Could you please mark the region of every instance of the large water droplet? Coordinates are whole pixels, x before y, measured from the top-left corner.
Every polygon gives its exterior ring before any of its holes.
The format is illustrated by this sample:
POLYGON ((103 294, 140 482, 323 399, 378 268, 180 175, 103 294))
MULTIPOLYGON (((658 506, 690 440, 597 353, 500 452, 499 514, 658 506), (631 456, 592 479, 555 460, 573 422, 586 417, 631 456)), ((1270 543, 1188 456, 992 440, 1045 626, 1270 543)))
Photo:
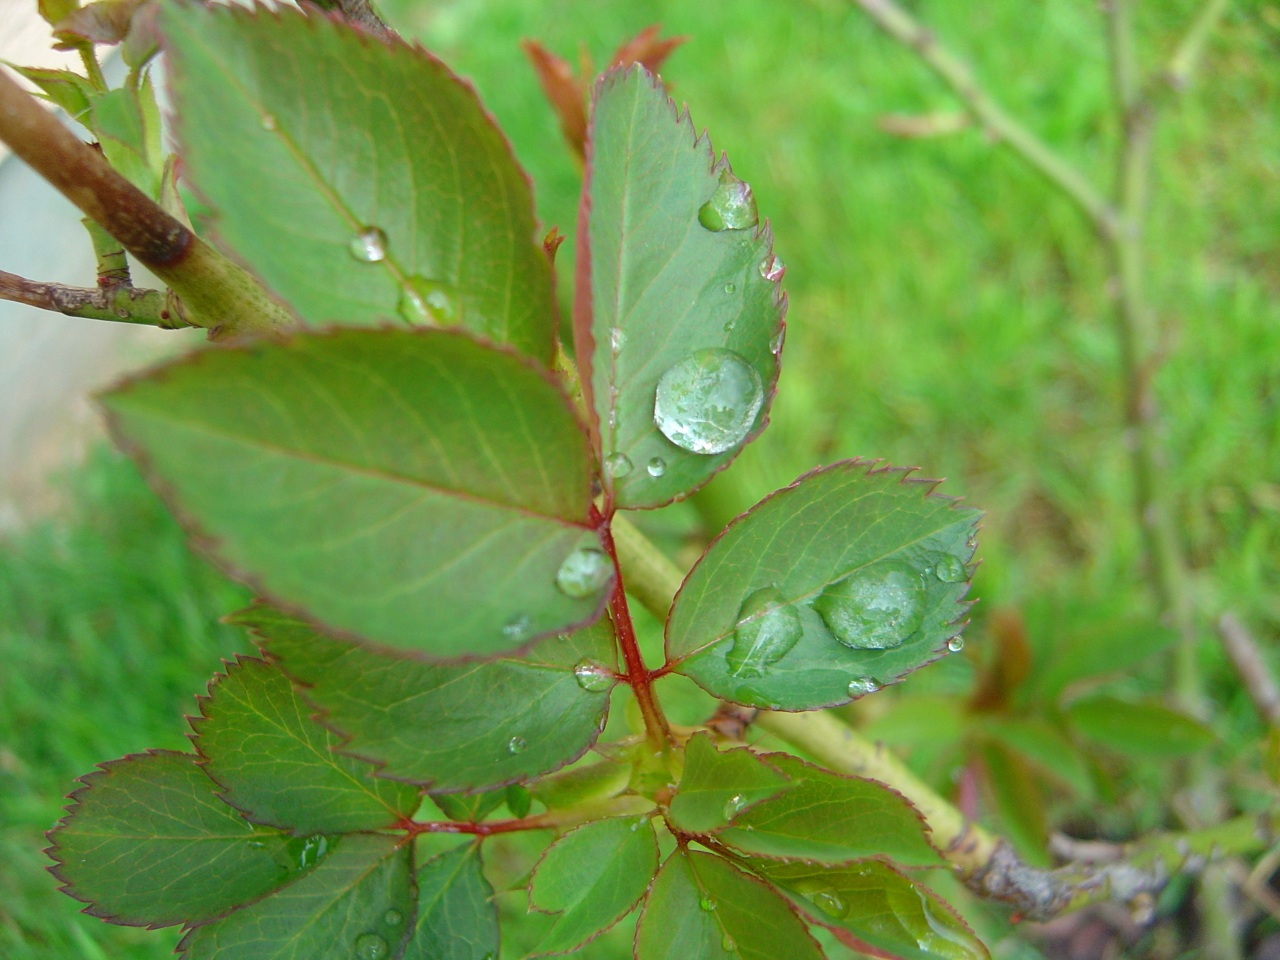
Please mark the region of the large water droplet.
POLYGON ((528 745, 524 737, 514 736, 508 742, 507 749, 510 754, 515 755, 522 753, 526 750, 528 745))
POLYGON ((397 909, 388 909, 384 914, 384 922, 389 926, 396 927, 402 922, 403 918, 402 914, 397 909))
POLYGON ((947 644, 948 650, 953 653, 959 652, 964 649, 965 642, 962 636, 957 636, 950 639, 947 644))
POLYGON ((503 637, 512 642, 517 642, 526 638, 529 634, 531 624, 528 616, 524 615, 518 615, 505 625, 502 629, 503 637))
POLYGON ((389 949, 387 943, 382 937, 374 933, 366 933, 359 936, 355 942, 355 954, 356 960, 381 960, 389 955, 389 949))
POLYGON ((827 587, 813 605, 839 643, 855 649, 887 649, 899 646, 922 625, 924 611, 924 584, 918 573, 906 563, 889 561, 873 565, 827 587))
POLYGON ((759 266, 759 272, 762 278, 767 281, 774 282, 781 280, 785 272, 785 266, 782 260, 770 252, 761 262, 759 266))
POLYGON ((726 657, 732 675, 742 677, 760 677, 766 675, 769 666, 783 658, 799 641, 803 632, 799 614, 794 606, 786 603, 777 588, 766 587, 752 593, 743 603, 739 611, 733 646, 726 657))
POLYGON ((723 810, 723 815, 726 820, 732 820, 747 804, 746 798, 740 794, 735 794, 726 801, 723 810))
POLYGON ((574 668, 574 674, 577 684, 584 690, 590 692, 602 692, 611 688, 614 682, 612 674, 604 664, 594 659, 584 658, 577 663, 574 668))
POLYGON ((712 912, 717 909, 717 904, 715 900, 707 895, 700 898, 700 907, 703 911, 712 912))
POLYGON ((964 581, 967 577, 965 567, 962 561, 956 557, 948 554, 940 558, 936 563, 935 572, 938 579, 944 582, 953 583, 964 581))
POLYGON ((456 289, 442 282, 416 275, 408 278, 408 286, 402 291, 397 310, 401 317, 410 323, 433 325, 455 325, 459 315, 456 289))
POLYGON ((881 685, 873 678, 865 677, 859 677, 849 681, 847 688, 848 695, 852 698, 858 698, 876 692, 881 689, 881 685))
POLYGON ((710 199, 700 209, 698 215, 699 223, 708 230, 715 231, 746 229, 758 225, 758 213, 750 186, 726 170, 720 173, 720 183, 710 199))
POLYGON ((349 251, 354 258, 362 262, 380 262, 386 258, 388 243, 386 233, 378 226, 367 226, 354 236, 349 243, 349 251))
POLYGON ((613 569, 610 559, 602 550, 592 547, 577 548, 568 554, 557 572, 556 585, 566 596, 576 599, 582 599, 595 596, 609 580, 613 569))
POLYGON ((296 837, 287 842, 284 852, 284 865, 290 872, 294 872, 308 869, 314 866, 324 858, 328 851, 330 846, 328 837, 318 834, 305 837, 296 837))
POLYGON ((660 457, 654 457, 649 460, 646 468, 648 473, 655 478, 660 477, 665 473, 667 464, 664 459, 660 457))
POLYGON ((604 464, 606 473, 615 480, 630 474, 633 468, 632 461, 624 454, 620 452, 614 452, 607 456, 604 464))
POLYGON ((655 401, 654 420, 660 431, 672 442, 683 449, 700 454, 717 454, 733 449, 746 438, 763 403, 764 391, 759 375, 742 357, 726 349, 711 348, 694 352, 669 368, 659 380, 655 401))

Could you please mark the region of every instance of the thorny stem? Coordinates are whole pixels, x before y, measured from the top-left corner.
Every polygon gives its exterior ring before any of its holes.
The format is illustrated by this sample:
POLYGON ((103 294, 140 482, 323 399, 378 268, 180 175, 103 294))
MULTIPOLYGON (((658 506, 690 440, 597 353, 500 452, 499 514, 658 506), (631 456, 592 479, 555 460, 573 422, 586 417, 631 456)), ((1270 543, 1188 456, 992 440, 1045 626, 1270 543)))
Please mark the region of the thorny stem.
POLYGON ((94 288, 83 288, 34 281, 0 270, 0 299, 12 301, 69 316, 119 322, 150 325, 168 329, 175 329, 190 326, 177 302, 163 291, 134 288, 126 283, 117 283, 94 288))

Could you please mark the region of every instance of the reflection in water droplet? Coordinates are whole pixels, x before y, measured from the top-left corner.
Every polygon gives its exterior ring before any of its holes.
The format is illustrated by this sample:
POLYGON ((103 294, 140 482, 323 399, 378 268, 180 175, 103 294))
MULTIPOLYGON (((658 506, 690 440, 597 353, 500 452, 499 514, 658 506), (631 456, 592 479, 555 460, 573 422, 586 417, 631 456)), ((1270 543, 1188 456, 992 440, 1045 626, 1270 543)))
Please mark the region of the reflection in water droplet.
POLYGON ((308 869, 314 866, 324 858, 330 849, 329 837, 317 834, 305 837, 296 837, 289 840, 285 846, 282 865, 291 872, 295 872, 308 869))
POLYGON ((961 651, 964 647, 965 643, 963 637, 957 636, 950 639, 947 644, 948 650, 953 653, 961 651))
POLYGON ((528 636, 531 624, 527 615, 519 615, 505 625, 502 629, 503 637, 510 641, 517 642, 524 639, 528 636))
POLYGON ((654 477, 660 477, 666 472, 666 463, 664 459, 660 457, 654 457, 649 460, 646 468, 648 473, 654 477))
POLYGON ((723 815, 726 820, 731 820, 745 807, 747 802, 745 797, 740 794, 735 794, 727 800, 723 809, 723 815))
POLYGON ((953 583, 964 581, 967 577, 965 567, 961 560, 952 555, 945 555, 937 561, 935 572, 938 579, 944 582, 953 583))
POLYGON ((459 321, 458 299, 456 290, 450 285, 418 275, 408 277, 408 286, 402 291, 397 310, 400 316, 409 323, 432 325, 456 325, 459 321))
POLYGON ((262 129, 269 132, 277 130, 277 121, 273 114, 264 114, 261 118, 261 125, 262 129))
POLYGON ((899 561, 887 561, 870 566, 828 586, 813 605, 835 638, 846 646, 857 649, 887 649, 899 646, 922 625, 924 613, 924 587, 922 579, 912 567, 899 561))
POLYGON ((776 356, 780 354, 783 347, 785 335, 785 328, 781 328, 770 341, 770 350, 772 354, 776 356))
POLYGON ((376 226, 367 226, 351 239, 348 246, 349 251, 354 258, 362 262, 379 262, 385 259, 387 252, 387 237, 384 231, 376 226))
POLYGON ((395 909, 388 909, 384 914, 384 922, 389 926, 397 926, 401 923, 403 918, 401 913, 395 909))
POLYGON ((611 330, 610 341, 612 351, 615 355, 622 349, 626 342, 626 335, 622 329, 616 327, 611 330))
POLYGON ((752 593, 742 604, 738 616, 733 645, 726 657, 732 675, 740 677, 761 677, 767 674, 769 666, 781 660, 799 641, 803 631, 799 613, 793 605, 786 603, 776 587, 766 587, 752 593))
POLYGON ((514 736, 508 741, 507 748, 508 752, 514 755, 522 753, 527 749, 527 742, 524 737, 514 736))
POLYGON ((700 907, 703 911, 710 912, 717 910, 717 904, 715 900, 707 895, 700 898, 700 907))
POLYGON ((858 698, 878 691, 881 687, 877 681, 869 677, 861 677, 850 680, 847 687, 848 695, 852 698, 858 698))
POLYGON ((387 943, 382 937, 374 933, 366 933, 359 936, 355 942, 355 954, 356 960, 380 960, 388 956, 389 950, 387 943))
POLYGON ((624 477, 631 473, 633 466, 632 461, 624 454, 620 452, 614 452, 607 457, 605 463, 605 471, 611 478, 618 479, 624 477))
POLYGON ((736 290, 736 286, 733 282, 729 282, 724 285, 724 292, 727 294, 733 294, 736 290))
POLYGON ((720 183, 710 199, 699 209, 698 220, 703 227, 714 232, 746 229, 758 225, 758 213, 750 186, 732 175, 727 169, 720 173, 720 183))
POLYGON ((779 281, 783 276, 785 272, 785 266, 780 258, 771 253, 766 256, 761 262, 759 266, 760 276, 767 281, 774 282, 779 281))
POLYGON ((654 412, 655 423, 666 438, 683 449, 700 454, 718 454, 737 447, 750 432, 764 399, 764 390, 758 373, 740 355, 724 349, 712 348, 697 351, 674 364, 660 378, 656 394, 654 412))
MULTIPOLYGON (((944 921, 927 895, 919 888, 914 889, 919 900, 922 913, 929 930, 923 933, 917 933, 917 943, 920 948, 937 956, 974 956, 973 942, 962 931, 944 921), (960 948, 959 951, 948 948, 960 948)), ((909 929, 919 929, 916 923, 904 924, 909 929)))
POLYGON ((610 578, 613 568, 610 559, 602 550, 592 547, 574 549, 568 554, 557 572, 556 585, 566 596, 575 599, 583 599, 597 595, 610 578))
POLYGON ((614 682, 612 674, 604 664, 594 659, 584 658, 577 663, 574 668, 575 679, 580 688, 589 692, 602 692, 611 688, 614 682))

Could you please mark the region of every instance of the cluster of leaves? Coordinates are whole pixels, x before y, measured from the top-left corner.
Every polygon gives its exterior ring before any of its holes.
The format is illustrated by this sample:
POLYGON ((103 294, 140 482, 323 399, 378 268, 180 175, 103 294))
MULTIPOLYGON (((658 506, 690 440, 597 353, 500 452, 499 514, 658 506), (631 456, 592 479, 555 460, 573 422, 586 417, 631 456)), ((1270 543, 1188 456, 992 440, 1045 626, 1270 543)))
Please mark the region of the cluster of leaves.
POLYGON ((901 471, 855 460, 816 470, 769 497, 722 532, 689 574, 667 616, 665 662, 652 672, 639 659, 610 528, 617 510, 663 507, 701 486, 765 426, 783 345, 782 266, 750 193, 643 66, 611 68, 593 87, 573 292, 574 373, 559 344, 552 239, 537 243, 529 184, 472 89, 418 47, 367 36, 323 15, 169 4, 158 22, 173 85, 185 169, 220 243, 256 273, 300 321, 287 336, 207 349, 124 383, 103 398, 116 439, 136 456, 200 546, 265 599, 234 618, 255 635, 266 657, 231 663, 202 702, 191 754, 155 752, 112 761, 88 776, 52 837, 57 876, 91 913, 122 924, 186 925, 185 957, 487 958, 498 954, 498 920, 480 863, 484 838, 528 830, 558 831, 528 882, 530 907, 554 916, 537 953, 573 951, 640 905, 636 957, 822 957, 812 925, 845 944, 904 957, 982 958, 986 950, 945 903, 901 869, 941 864, 918 812, 882 783, 837 775, 791 756, 722 748, 709 733, 670 732, 651 698, 654 677, 681 672, 714 696, 749 707, 805 710, 850 703, 957 647, 978 516, 901 471), (643 735, 598 745, 612 692, 625 683, 650 702, 643 735), (418 864, 420 837, 457 834, 468 841, 418 864))

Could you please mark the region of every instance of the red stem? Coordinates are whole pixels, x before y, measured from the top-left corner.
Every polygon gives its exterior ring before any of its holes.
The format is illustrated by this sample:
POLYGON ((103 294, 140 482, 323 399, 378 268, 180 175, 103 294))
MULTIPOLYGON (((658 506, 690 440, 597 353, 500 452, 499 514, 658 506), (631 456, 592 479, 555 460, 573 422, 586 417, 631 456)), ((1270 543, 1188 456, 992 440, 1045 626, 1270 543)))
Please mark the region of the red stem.
POLYGON ((401 824, 411 837, 424 833, 436 833, 467 834, 481 836, 538 829, 546 829, 550 827, 541 816, 485 822, 423 821, 406 821, 401 824))

